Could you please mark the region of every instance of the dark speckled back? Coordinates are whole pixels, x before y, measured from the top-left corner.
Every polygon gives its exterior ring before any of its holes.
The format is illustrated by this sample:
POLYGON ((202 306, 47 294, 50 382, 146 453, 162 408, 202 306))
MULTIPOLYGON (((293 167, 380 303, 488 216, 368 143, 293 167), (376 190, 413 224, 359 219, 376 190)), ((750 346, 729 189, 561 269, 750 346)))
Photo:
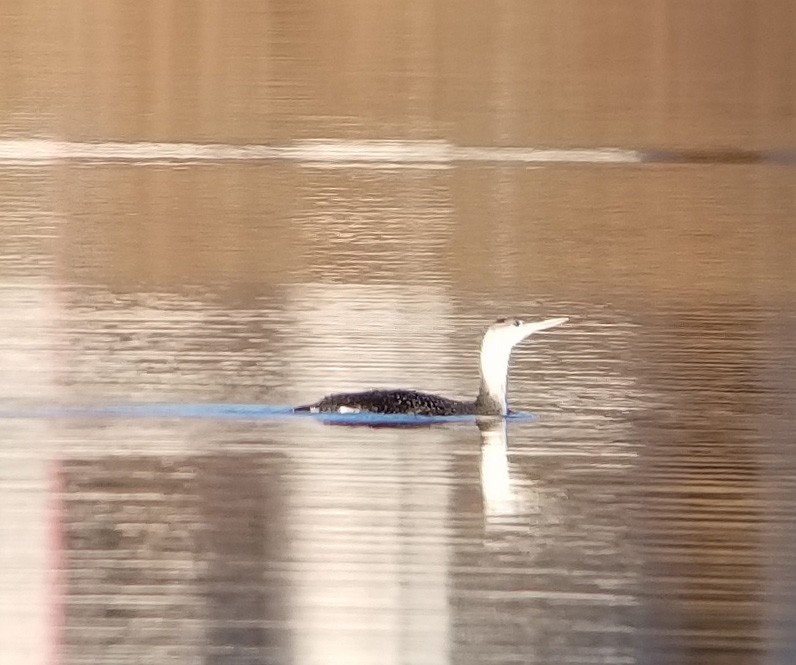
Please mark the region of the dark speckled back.
POLYGON ((475 403, 450 399, 441 396, 410 390, 371 390, 360 392, 329 395, 313 405, 298 408, 297 410, 306 410, 316 409, 320 412, 337 412, 342 407, 368 412, 384 414, 399 413, 431 416, 435 415, 459 415, 475 413, 475 403))

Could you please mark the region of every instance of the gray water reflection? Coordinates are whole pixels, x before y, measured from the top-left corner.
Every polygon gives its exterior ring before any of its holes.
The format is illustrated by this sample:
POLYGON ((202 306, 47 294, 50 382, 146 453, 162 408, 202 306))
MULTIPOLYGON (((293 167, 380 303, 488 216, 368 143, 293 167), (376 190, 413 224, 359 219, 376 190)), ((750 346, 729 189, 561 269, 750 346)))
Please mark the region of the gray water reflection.
POLYGON ((485 656, 514 659, 521 644, 528 662, 544 662, 555 653, 577 660, 594 649, 591 630, 610 631, 600 638, 602 655, 629 653, 625 627, 616 626, 633 603, 627 572, 598 565, 603 556, 612 559, 622 541, 615 528, 575 538, 589 553, 570 551, 557 540, 575 526, 565 489, 548 482, 548 473, 521 465, 510 471, 517 500, 509 509, 494 502, 495 484, 486 472, 508 477, 507 459, 495 460, 494 448, 506 446, 502 431, 486 431, 482 442, 474 426, 428 430, 355 430, 305 423, 286 430, 288 442, 246 425, 186 427, 175 423, 90 422, 58 424, 57 440, 64 457, 49 474, 50 489, 59 489, 64 499, 48 511, 55 522, 56 559, 69 592, 63 601, 62 640, 69 662, 124 662, 142 657, 191 662, 195 657, 243 662, 401 662, 482 662, 485 656), (549 616, 550 605, 568 609, 566 621, 549 616), (113 441, 114 456, 105 450, 113 441), (617 610, 605 613, 606 603, 617 610))

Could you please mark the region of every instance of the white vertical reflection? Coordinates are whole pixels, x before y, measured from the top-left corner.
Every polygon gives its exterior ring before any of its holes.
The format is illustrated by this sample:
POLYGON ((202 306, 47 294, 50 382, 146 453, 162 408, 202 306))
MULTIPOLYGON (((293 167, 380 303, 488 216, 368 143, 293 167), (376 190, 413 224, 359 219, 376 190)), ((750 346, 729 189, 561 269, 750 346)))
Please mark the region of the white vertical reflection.
MULTIPOLYGON (((296 456, 295 486, 291 490, 291 568, 293 572, 291 603, 295 631, 294 646, 295 661, 307 665, 354 665, 358 663, 448 663, 449 638, 447 514, 450 484, 431 480, 446 477, 449 466, 443 431, 359 430, 315 425, 318 445, 296 456)), ((439 289, 348 285, 334 286, 308 285, 295 291, 296 332, 307 339, 293 340, 284 361, 291 380, 306 397, 318 391, 393 384, 414 385, 426 383, 421 371, 441 367, 452 354, 440 347, 449 336, 449 306, 439 289)))
POLYGON ((484 516, 488 524, 494 519, 519 515, 526 513, 532 508, 538 507, 538 497, 528 485, 517 487, 512 483, 508 458, 507 421, 501 418, 486 418, 480 420, 478 424, 482 439, 480 469, 481 484, 484 516))
POLYGON ((52 569, 56 557, 51 492, 47 484, 47 462, 41 457, 27 460, 21 458, 3 459, 0 479, 0 663, 23 663, 34 665, 57 662, 53 655, 57 647, 52 641, 57 638, 57 627, 60 623, 55 583, 58 571, 52 569))
MULTIPOLYGON (((49 437, 44 424, 8 421, 3 426, 3 437, 0 452, 0 663, 40 664, 53 661, 55 628, 59 621, 55 592, 53 564, 57 540, 53 538, 51 477, 47 450, 42 448, 49 437)), ((0 365, 0 401, 6 405, 53 402, 56 392, 52 371, 53 364, 47 349, 52 346, 49 338, 53 317, 52 304, 46 284, 32 281, 3 285, 0 289, 0 365)))

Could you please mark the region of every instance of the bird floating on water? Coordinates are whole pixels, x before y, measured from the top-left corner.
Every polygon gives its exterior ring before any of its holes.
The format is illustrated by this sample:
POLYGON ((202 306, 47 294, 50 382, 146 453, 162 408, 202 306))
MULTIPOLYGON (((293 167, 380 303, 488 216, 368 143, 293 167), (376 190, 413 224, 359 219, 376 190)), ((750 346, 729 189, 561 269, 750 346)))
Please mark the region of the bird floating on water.
POLYGON ((500 318, 488 328, 481 343, 480 362, 480 388, 476 399, 472 401, 450 399, 442 396, 412 390, 398 389, 371 390, 360 392, 331 394, 316 403, 297 407, 296 412, 353 414, 360 413, 391 414, 405 414, 423 416, 477 415, 506 416, 509 412, 507 398, 508 364, 513 347, 533 333, 563 324, 569 319, 563 317, 528 323, 514 318, 500 318))

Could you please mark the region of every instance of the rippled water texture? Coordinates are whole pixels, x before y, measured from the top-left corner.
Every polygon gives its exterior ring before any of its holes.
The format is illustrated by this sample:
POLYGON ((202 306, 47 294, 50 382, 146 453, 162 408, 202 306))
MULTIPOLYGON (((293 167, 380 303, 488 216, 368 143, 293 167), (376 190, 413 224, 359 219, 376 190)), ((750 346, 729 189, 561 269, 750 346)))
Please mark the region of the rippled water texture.
POLYGON ((0 584, 0 664, 181 663, 334 665, 383 664, 788 664, 796 662, 796 230, 796 81, 793 2, 702 2, 345 2, 341 3, 0 1, 0 584), (334 391, 403 386, 471 398, 477 386, 476 353, 483 330, 493 318, 570 316, 567 325, 531 337, 512 356, 511 407, 530 416, 503 421, 347 422, 290 415, 288 408, 334 391))

